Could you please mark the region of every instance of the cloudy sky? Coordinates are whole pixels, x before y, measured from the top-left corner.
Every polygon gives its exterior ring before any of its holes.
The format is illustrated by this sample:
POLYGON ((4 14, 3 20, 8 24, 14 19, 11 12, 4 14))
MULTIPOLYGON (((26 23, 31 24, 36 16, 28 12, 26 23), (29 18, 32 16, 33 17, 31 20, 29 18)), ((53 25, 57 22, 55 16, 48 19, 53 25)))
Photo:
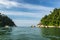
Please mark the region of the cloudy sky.
POLYGON ((0 0, 0 11, 1 13, 6 15, 12 19, 15 23, 16 25, 20 26, 24 25, 22 26, 29 26, 27 25, 31 26, 29 25, 34 25, 38 24, 41 18, 45 15, 49 14, 50 12, 51 11, 55 8, 59 8, 60 6, 60 0, 0 0))

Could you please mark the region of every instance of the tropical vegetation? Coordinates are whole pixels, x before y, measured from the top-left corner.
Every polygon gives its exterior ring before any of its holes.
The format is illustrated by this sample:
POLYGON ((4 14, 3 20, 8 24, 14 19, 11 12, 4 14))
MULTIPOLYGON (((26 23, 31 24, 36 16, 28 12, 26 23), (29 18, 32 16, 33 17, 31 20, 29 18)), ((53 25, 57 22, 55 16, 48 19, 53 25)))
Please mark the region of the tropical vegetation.
POLYGON ((16 26, 14 22, 11 20, 13 19, 11 19, 6 15, 0 13, 0 27, 5 27, 6 25, 9 26, 16 26))
POLYGON ((52 11, 51 10, 49 15, 45 15, 41 20, 41 24, 45 25, 46 26, 60 26, 60 9, 56 8, 52 11))

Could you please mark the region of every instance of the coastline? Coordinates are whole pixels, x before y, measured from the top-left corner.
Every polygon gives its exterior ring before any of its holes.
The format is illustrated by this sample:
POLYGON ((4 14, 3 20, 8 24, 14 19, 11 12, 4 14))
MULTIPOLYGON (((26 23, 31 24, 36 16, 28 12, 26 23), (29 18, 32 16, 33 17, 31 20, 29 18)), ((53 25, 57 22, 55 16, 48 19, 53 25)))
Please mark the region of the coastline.
POLYGON ((49 26, 39 25, 36 27, 47 28, 60 28, 60 26, 49 26))

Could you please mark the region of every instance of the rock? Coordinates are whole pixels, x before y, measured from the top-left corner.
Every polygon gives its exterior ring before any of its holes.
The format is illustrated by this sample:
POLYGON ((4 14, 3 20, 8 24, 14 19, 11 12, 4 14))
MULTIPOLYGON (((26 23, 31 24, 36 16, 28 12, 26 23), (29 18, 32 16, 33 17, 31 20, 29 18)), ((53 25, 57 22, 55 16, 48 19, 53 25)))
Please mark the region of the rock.
POLYGON ((15 23, 11 20, 13 19, 11 19, 7 16, 3 14, 0 13, 0 27, 5 27, 6 25, 9 26, 13 27, 14 25, 16 27, 15 23))

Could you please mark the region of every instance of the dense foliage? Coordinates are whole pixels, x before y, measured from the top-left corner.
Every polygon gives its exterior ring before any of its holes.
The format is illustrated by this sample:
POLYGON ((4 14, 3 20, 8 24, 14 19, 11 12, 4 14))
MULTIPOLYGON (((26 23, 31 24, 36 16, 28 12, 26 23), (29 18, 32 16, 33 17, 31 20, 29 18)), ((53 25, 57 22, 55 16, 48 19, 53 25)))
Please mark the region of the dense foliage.
POLYGON ((52 14, 46 15, 41 19, 41 23, 44 25, 49 26, 60 26, 60 9, 55 8, 51 13, 52 14))
POLYGON ((7 25, 8 26, 16 26, 12 20, 7 16, 3 14, 0 13, 0 27, 3 27, 7 25))

